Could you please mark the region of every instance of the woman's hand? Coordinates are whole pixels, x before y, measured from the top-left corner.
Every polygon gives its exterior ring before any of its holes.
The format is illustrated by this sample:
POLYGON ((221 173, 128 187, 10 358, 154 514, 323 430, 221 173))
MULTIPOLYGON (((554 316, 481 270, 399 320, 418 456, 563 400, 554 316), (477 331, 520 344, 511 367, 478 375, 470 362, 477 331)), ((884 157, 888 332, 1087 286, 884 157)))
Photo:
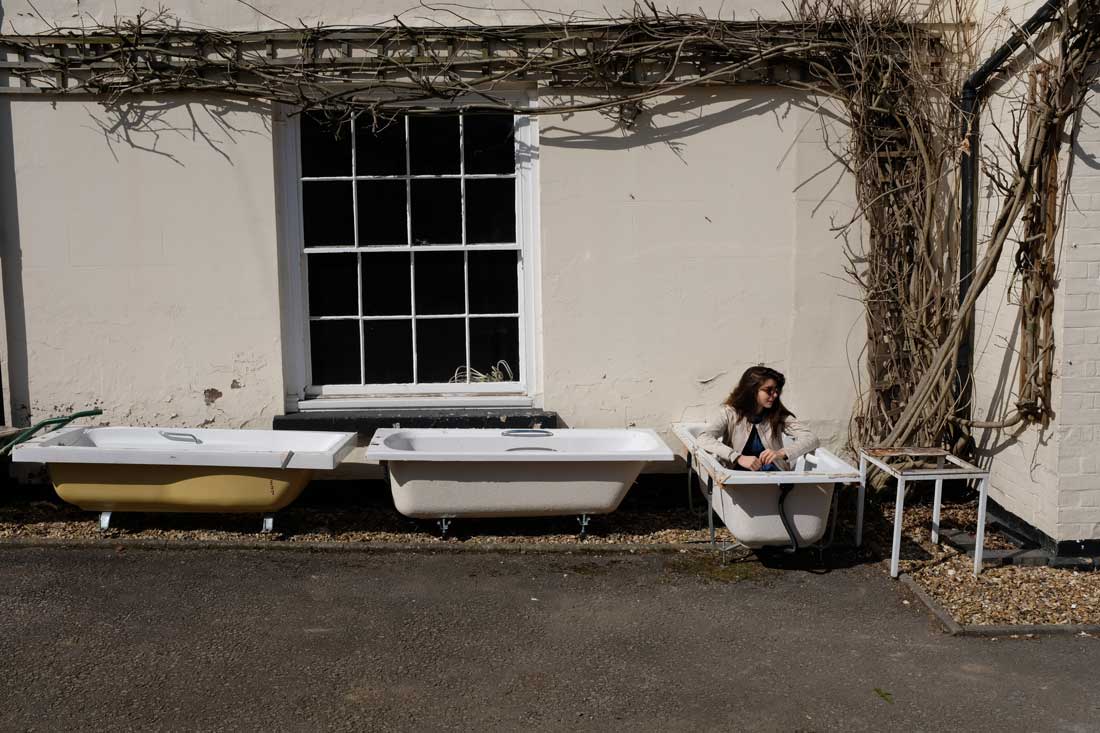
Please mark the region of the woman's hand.
POLYGON ((765 449, 759 458, 763 465, 774 464, 777 460, 787 458, 785 451, 781 449, 777 450, 765 449))
POLYGON ((744 469, 752 471, 759 471, 764 465, 759 457, 745 455, 741 455, 736 459, 736 463, 744 469))

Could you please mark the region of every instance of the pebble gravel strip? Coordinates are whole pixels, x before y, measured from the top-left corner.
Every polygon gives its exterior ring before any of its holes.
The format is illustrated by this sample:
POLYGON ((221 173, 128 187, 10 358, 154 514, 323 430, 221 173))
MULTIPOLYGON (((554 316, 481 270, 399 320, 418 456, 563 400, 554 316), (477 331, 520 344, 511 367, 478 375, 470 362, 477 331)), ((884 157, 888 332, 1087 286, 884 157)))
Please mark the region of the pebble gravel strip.
MULTIPOLYGON (((707 545, 710 539, 705 519, 687 511, 621 512, 591 517, 584 540, 578 536, 579 526, 575 517, 552 517, 527 519, 455 520, 446 539, 441 538, 434 522, 410 520, 390 510, 368 507, 329 509, 292 506, 275 514, 275 532, 260 534, 260 515, 138 514, 114 514, 109 530, 99 531, 96 514, 48 500, 0 506, 0 540, 55 539, 99 539, 247 543, 378 543, 435 546, 453 545, 556 544, 707 545)), ((723 526, 715 534, 719 542, 730 542, 733 538, 723 526)))
MULTIPOLYGON (((1057 568, 1045 566, 1033 567, 1014 566, 986 567, 978 577, 973 576, 973 558, 958 550, 947 546, 935 546, 930 543, 931 507, 919 505, 906 509, 900 568, 962 626, 1054 625, 1100 625, 1100 572, 1057 568)), ((941 527, 974 533, 976 527, 976 503, 945 506, 941 514, 941 527)), ((879 506, 880 513, 869 512, 877 521, 871 522, 870 532, 880 547, 888 547, 893 505, 888 502, 879 506)), ((1015 545, 995 532, 986 532, 986 549, 1009 549, 1015 545)))

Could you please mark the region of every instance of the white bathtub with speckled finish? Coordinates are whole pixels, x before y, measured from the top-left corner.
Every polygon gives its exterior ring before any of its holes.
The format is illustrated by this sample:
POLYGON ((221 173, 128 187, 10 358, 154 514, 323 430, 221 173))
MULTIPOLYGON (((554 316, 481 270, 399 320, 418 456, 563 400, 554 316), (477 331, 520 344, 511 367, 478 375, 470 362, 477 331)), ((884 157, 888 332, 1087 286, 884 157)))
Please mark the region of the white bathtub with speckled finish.
POLYGON ((493 430, 485 429, 395 429, 377 429, 367 450, 367 459, 380 461, 387 467, 395 505, 402 514, 417 518, 580 515, 609 513, 616 509, 642 469, 649 463, 674 460, 674 455, 653 430, 581 429, 538 430, 534 429, 493 430))

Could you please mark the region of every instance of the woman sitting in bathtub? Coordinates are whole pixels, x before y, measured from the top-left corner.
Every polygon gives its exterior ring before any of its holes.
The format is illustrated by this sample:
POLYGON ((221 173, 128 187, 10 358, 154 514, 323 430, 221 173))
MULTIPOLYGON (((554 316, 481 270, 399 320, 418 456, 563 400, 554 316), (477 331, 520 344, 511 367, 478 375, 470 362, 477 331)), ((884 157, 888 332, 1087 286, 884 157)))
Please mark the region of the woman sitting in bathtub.
POLYGON ((814 434, 795 420, 795 416, 782 404, 780 396, 785 383, 784 374, 765 366, 753 366, 746 370, 735 388, 725 401, 721 409, 708 423, 697 439, 698 445, 738 470, 761 471, 784 471, 791 470, 797 458, 817 448, 820 441, 814 434), (783 435, 789 436, 793 442, 784 447, 783 435))

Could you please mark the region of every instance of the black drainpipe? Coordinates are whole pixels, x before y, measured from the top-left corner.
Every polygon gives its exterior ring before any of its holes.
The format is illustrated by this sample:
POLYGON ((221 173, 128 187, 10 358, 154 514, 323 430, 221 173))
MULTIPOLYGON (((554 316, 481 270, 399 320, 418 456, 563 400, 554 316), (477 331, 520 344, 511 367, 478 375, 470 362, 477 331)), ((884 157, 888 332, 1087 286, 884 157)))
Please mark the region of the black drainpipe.
MULTIPOLYGON (((959 303, 964 301, 972 279, 976 257, 976 232, 975 203, 980 155, 979 111, 985 85, 991 75, 1042 26, 1052 21, 1063 4, 1063 0, 1048 0, 964 82, 961 95, 961 104, 963 127, 967 142, 967 149, 962 158, 961 184, 962 193, 960 219, 959 303)), ((974 318, 970 319, 964 331, 956 365, 957 415, 965 419, 969 417, 972 383, 971 379, 974 337, 974 318)))

